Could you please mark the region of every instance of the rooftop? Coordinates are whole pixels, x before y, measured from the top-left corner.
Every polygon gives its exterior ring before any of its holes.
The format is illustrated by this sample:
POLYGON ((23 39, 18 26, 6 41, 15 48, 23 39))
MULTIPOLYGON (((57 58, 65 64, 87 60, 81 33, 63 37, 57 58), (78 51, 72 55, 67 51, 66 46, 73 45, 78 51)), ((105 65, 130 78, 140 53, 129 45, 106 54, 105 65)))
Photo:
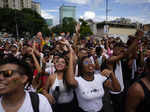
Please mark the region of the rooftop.
POLYGON ((110 21, 106 22, 108 21, 102 21, 104 22, 97 23, 97 27, 100 28, 104 26, 104 25, 108 25, 114 27, 118 27, 131 28, 137 28, 137 25, 132 23, 130 24, 126 24, 118 23, 108 22, 110 21))

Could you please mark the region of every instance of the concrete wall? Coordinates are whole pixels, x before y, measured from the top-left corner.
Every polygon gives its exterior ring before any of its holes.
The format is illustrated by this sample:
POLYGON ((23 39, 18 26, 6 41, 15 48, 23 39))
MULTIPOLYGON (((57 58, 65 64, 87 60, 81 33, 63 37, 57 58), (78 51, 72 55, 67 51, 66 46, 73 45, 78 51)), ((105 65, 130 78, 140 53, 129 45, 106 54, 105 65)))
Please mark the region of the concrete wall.
POLYGON ((3 2, 4 1, 0 0, 0 7, 3 8, 3 2))
POLYGON ((97 35, 103 35, 104 33, 104 29, 97 29, 97 35))
MULTIPOLYGON (((125 28, 119 27, 121 28, 113 27, 109 27, 109 31, 108 35, 111 36, 116 37, 120 37, 122 41, 126 43, 128 39, 128 35, 134 35, 136 31, 136 28, 125 28)), ((99 37, 103 37, 105 35, 104 32, 104 28, 100 28, 102 29, 97 29, 97 34, 99 37)))
POLYGON ((150 25, 144 25, 144 31, 150 31, 150 25))
POLYGON ((124 35, 134 35, 136 31, 136 29, 132 28, 120 28, 110 27, 109 30, 109 34, 113 34, 124 35))

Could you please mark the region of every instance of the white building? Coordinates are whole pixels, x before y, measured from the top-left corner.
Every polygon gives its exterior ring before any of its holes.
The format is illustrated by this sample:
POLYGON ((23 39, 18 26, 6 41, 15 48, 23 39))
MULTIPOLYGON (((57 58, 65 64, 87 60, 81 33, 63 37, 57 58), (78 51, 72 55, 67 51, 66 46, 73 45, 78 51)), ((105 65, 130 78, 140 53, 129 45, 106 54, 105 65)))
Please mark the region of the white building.
POLYGON ((31 8, 36 11, 40 14, 40 3, 32 1, 33 0, 0 0, 0 7, 3 8, 9 8, 21 10, 24 8, 31 8))
POLYGON ((62 5, 59 9, 59 13, 60 19, 59 17, 60 21, 59 19, 60 23, 61 25, 63 23, 63 19, 66 17, 70 17, 74 19, 76 19, 76 6, 70 6, 62 5))
POLYGON ((90 20, 86 20, 86 21, 90 27, 90 28, 94 35, 98 34, 97 33, 97 22, 96 24, 93 20, 89 19, 90 20))
POLYGON ((40 6, 40 2, 36 2, 32 1, 32 9, 39 13, 40 15, 41 13, 40 6))

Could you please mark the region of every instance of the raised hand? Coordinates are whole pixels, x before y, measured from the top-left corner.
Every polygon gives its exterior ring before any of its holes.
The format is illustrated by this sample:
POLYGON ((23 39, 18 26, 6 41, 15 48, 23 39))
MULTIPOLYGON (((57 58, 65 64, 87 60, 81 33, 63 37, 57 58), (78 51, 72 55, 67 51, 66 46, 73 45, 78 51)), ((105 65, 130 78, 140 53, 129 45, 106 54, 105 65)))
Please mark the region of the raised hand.
POLYGON ((144 32, 140 30, 137 30, 136 34, 135 35, 139 40, 144 36, 144 32))
POLYGON ((108 69, 104 69, 101 73, 103 76, 110 77, 112 73, 112 71, 108 69))
POLYGON ((75 28, 77 34, 78 32, 79 34, 80 28, 80 24, 78 22, 75 28))

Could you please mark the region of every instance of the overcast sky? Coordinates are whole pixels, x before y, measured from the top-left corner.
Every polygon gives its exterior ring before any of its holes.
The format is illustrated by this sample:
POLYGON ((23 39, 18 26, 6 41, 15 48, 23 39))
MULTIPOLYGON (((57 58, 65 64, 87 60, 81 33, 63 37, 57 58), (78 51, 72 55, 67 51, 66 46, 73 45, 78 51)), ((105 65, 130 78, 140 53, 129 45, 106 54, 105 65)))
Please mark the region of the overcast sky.
MULTIPOLYGON (((63 4, 65 5, 76 6, 76 19, 80 18, 81 17, 85 19, 92 19, 97 22, 105 20, 106 0, 33 0, 41 3, 41 12, 43 17, 46 18, 51 18, 54 20, 54 24, 58 24, 59 22, 59 7, 63 4)), ((144 24, 149 23, 150 23, 150 0, 108 0, 109 4, 109 20, 112 20, 116 18, 123 17, 130 18, 133 22, 138 21, 144 23, 144 24)))

